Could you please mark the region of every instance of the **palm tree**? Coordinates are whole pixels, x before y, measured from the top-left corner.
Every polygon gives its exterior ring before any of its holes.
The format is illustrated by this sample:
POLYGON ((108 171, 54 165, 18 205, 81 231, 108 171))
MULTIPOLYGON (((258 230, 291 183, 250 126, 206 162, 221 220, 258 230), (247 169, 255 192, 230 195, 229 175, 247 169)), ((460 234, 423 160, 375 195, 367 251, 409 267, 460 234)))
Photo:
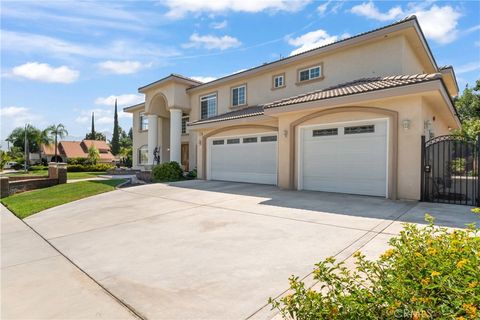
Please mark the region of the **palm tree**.
POLYGON ((40 159, 41 161, 42 159, 42 145, 46 145, 46 146, 50 145, 53 141, 49 133, 49 128, 43 130, 38 132, 37 136, 35 138, 37 145, 39 146, 38 151, 40 159))
POLYGON ((67 135, 68 135, 68 132, 63 124, 59 123, 61 124, 56 125, 52 125, 50 126, 46 129, 49 134, 54 136, 55 150, 55 161, 58 162, 58 158, 57 153, 58 146, 57 141, 58 141, 58 137, 63 138, 67 135))
POLYGON ((92 144, 88 149, 88 158, 91 164, 96 165, 99 158, 100 158, 100 154, 98 149, 92 144))

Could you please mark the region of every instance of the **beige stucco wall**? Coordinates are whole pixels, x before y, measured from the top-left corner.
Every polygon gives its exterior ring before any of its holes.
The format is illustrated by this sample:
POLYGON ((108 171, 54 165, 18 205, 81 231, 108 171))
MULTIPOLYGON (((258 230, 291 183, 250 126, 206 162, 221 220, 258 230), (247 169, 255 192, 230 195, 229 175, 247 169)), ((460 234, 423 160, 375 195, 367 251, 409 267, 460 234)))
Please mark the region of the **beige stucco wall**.
POLYGON ((192 108, 190 121, 199 120, 200 112, 200 97, 213 92, 217 92, 218 115, 233 110, 230 105, 231 101, 231 88, 243 84, 247 84, 247 104, 251 106, 270 102, 280 99, 328 87, 366 77, 385 76, 409 73, 411 74, 422 73, 423 68, 405 38, 401 35, 395 37, 367 43, 363 45, 309 58, 297 63, 279 67, 270 71, 256 74, 249 77, 227 82, 214 87, 192 92, 190 102, 192 108), (323 71, 324 79, 299 85, 297 81, 298 70, 305 67, 315 65, 323 63, 323 71), (280 73, 285 73, 286 88, 272 90, 272 76, 280 73))
POLYGON ((140 131, 140 123, 139 116, 143 109, 136 109, 132 114, 132 130, 133 136, 132 149, 133 147, 132 167, 135 169, 143 169, 138 163, 138 150, 142 145, 147 145, 147 141, 148 131, 140 131))
MULTIPOLYGON (((398 115, 398 133, 397 176, 397 198, 402 199, 418 200, 420 196, 420 178, 421 138, 423 127, 424 115, 431 111, 429 106, 420 95, 366 102, 360 105, 346 105, 335 108, 341 108, 351 106, 372 107, 395 111, 398 115), (403 120, 410 120, 410 129, 404 129, 402 125, 403 120)), ((272 126, 278 126, 278 186, 285 188, 290 188, 290 171, 292 158, 290 154, 290 125, 295 121, 307 115, 318 111, 319 109, 312 109, 300 112, 295 112, 278 115, 277 120, 261 123, 272 126), (287 131, 287 136, 283 133, 287 131)), ((387 116, 369 112, 345 112, 333 113, 315 118, 301 124, 302 125, 319 124, 385 118, 387 116)), ((220 136, 239 135, 272 131, 265 129, 253 129, 249 128, 224 131, 213 136, 220 136)), ((202 157, 201 138, 197 139, 198 148, 197 161, 200 178, 204 178, 202 157)), ((393 166, 394 155, 392 153, 394 141, 389 141, 389 167, 393 166)), ((443 120, 437 119, 438 132, 444 133, 448 126, 443 124, 443 120)), ((200 131, 199 137, 208 134, 211 130, 200 131)), ((389 123, 389 137, 391 137, 393 124, 389 123)), ((292 184, 296 186, 296 175, 292 184)), ((298 168, 294 167, 295 173, 298 168)))

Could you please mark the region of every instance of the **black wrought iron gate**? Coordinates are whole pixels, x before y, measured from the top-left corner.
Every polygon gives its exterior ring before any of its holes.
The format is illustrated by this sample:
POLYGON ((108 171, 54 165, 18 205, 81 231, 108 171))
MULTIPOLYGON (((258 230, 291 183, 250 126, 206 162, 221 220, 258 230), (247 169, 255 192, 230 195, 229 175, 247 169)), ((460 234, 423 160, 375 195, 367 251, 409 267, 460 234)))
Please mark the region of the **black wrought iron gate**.
POLYGON ((475 206, 480 206, 480 181, 479 177, 480 161, 480 137, 476 140, 471 140, 455 136, 448 135, 437 137, 427 141, 422 136, 422 173, 421 188, 422 192, 421 199, 423 201, 456 204, 475 206))

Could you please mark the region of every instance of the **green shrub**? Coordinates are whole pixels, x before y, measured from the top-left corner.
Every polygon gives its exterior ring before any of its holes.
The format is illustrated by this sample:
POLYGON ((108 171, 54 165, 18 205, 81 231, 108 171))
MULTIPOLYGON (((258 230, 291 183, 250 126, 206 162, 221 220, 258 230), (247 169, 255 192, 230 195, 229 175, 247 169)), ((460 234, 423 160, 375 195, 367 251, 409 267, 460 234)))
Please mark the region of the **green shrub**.
POLYGON ((67 165, 67 172, 103 172, 114 167, 114 166, 110 164, 106 164, 86 165, 80 165, 76 164, 78 165, 67 165))
POLYGON ((183 170, 177 162, 173 161, 158 165, 153 168, 152 173, 154 181, 161 182, 177 181, 183 179, 183 170))
POLYGON ((75 158, 71 158, 67 159, 67 164, 72 165, 83 165, 88 164, 88 159, 83 157, 77 157, 75 158))
POLYGON ((466 159, 464 158, 457 158, 451 161, 451 169, 454 174, 462 174, 465 172, 466 168, 466 159))
POLYGON ((433 218, 426 214, 426 219, 429 223, 428 227, 419 227, 413 224, 406 224, 400 235, 390 240, 391 249, 387 250, 377 261, 369 261, 360 252, 354 253, 356 270, 349 270, 342 262, 338 263, 331 257, 317 264, 313 274, 318 283, 318 291, 306 288, 304 283, 294 276, 290 277, 290 288, 292 293, 277 300, 270 299, 273 308, 278 309, 283 317, 287 319, 459 319, 479 319, 480 293, 480 244, 479 229, 474 225, 469 225, 468 229, 451 231, 433 225, 433 218))
POLYGON ((196 168, 192 170, 187 173, 186 178, 189 179, 196 179, 197 177, 197 170, 196 168))

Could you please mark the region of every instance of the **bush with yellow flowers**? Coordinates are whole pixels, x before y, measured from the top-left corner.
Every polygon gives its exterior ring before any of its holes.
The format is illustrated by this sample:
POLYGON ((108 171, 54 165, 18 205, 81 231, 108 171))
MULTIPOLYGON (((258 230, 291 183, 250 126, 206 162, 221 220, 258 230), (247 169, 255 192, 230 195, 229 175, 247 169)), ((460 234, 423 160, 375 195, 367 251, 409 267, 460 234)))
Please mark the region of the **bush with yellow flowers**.
POLYGON ((298 277, 292 276, 290 280, 290 294, 278 299, 268 299, 273 309, 277 309, 285 319, 460 319, 480 319, 480 240, 479 229, 474 224, 468 225, 468 229, 452 230, 435 226, 433 218, 426 214, 427 227, 422 227, 412 224, 405 224, 404 228, 398 236, 391 239, 389 243, 391 247, 376 261, 367 260, 365 256, 358 252, 354 254, 356 269, 348 269, 343 262, 338 262, 333 258, 329 258, 317 264, 314 270, 314 277, 318 282, 317 289, 308 288, 298 277))

